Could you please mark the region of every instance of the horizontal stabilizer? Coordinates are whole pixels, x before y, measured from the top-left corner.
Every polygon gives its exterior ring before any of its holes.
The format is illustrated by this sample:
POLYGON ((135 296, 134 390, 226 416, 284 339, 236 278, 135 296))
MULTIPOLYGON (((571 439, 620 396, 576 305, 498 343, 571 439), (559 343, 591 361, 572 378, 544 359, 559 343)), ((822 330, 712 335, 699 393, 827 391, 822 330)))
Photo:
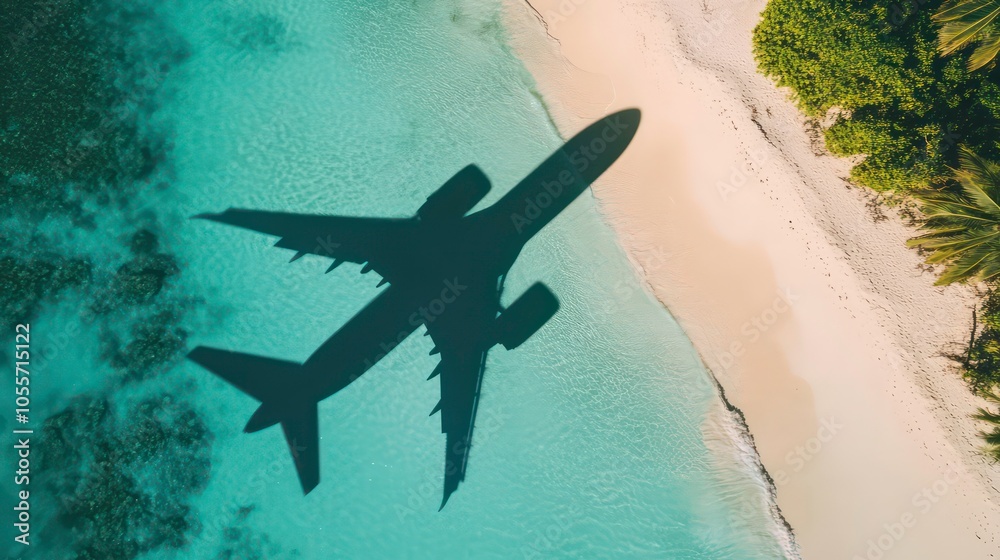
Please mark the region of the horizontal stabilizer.
POLYGON ((297 363, 265 357, 199 346, 188 354, 188 358, 216 374, 246 393, 260 401, 270 400, 282 393, 282 389, 289 387, 300 373, 301 365, 297 363))
POLYGON ((303 492, 307 494, 319 483, 319 448, 317 402, 292 393, 299 388, 298 378, 301 374, 302 365, 292 362, 199 346, 188 354, 189 358, 253 397, 262 402, 245 427, 245 431, 254 432, 280 422, 299 477, 303 492))

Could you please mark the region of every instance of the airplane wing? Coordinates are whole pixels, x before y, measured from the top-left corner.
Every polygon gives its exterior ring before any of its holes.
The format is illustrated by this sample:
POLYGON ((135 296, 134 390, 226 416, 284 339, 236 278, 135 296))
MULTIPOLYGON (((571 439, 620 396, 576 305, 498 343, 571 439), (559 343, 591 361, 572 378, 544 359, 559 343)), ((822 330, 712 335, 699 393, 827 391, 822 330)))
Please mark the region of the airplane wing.
POLYGON ((219 214, 200 214, 194 217, 232 225, 280 237, 275 246, 296 251, 292 261, 306 254, 311 254, 335 259, 328 272, 344 261, 361 264, 367 263, 364 272, 371 268, 391 283, 392 268, 401 246, 417 227, 417 223, 411 219, 394 219, 314 215, 239 209, 230 208, 219 214))
POLYGON ((486 281, 477 285, 471 285, 451 303, 444 313, 431 322, 426 323, 427 330, 441 356, 441 361, 431 376, 440 376, 441 399, 433 413, 440 411, 442 430, 446 437, 445 474, 442 508, 464 478, 469 455, 487 351, 493 345, 489 328, 499 312, 500 285, 495 281, 486 281))

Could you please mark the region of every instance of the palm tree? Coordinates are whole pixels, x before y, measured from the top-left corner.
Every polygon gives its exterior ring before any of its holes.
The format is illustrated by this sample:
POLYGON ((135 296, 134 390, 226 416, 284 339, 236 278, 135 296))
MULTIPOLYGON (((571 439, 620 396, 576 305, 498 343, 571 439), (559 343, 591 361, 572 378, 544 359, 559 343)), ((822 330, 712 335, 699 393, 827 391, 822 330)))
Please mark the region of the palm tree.
POLYGON ((916 194, 922 199, 921 210, 925 218, 920 228, 929 232, 908 241, 908 245, 921 247, 930 251, 926 260, 928 264, 944 264, 944 270, 935 284, 940 285, 969 280, 990 280, 1000 275, 1000 165, 980 157, 964 147, 960 151, 960 167, 953 172, 961 187, 961 192, 932 191, 916 194))
POLYGON ((1000 51, 1000 0, 954 0, 943 5, 933 17, 934 21, 941 24, 938 47, 942 55, 949 55, 969 44, 975 42, 979 43, 971 56, 968 64, 970 70, 976 70, 988 64, 1000 51))
MULTIPOLYGON (((986 452, 1000 462, 1000 412, 994 413, 984 408, 980 407, 977 413, 972 416, 976 419, 987 422, 991 425, 992 430, 988 432, 981 432, 981 436, 986 443, 986 452)), ((990 402, 994 404, 1000 405, 1000 396, 992 391, 982 391, 981 395, 990 402)))

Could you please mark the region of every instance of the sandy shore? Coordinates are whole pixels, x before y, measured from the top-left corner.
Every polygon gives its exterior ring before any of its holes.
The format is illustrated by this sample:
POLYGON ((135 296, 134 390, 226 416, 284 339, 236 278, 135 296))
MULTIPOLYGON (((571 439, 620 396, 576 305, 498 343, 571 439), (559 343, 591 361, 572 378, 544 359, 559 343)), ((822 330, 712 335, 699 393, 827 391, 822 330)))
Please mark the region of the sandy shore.
POLYGON ((847 184, 848 162, 826 155, 785 93, 756 72, 749 39, 765 0, 742 2, 661 0, 508 0, 506 14, 514 47, 528 66, 557 125, 567 136, 606 112, 632 106, 643 109, 643 124, 631 148, 594 189, 601 206, 643 279, 679 320, 734 405, 743 411, 763 464, 774 480, 778 504, 805 558, 971 559, 1000 557, 1000 469, 978 454, 977 423, 968 417, 980 403, 970 395, 945 354, 961 352, 969 334, 975 295, 966 287, 933 288, 933 274, 921 271, 919 257, 903 245, 912 232, 892 211, 879 212, 865 192, 847 184))

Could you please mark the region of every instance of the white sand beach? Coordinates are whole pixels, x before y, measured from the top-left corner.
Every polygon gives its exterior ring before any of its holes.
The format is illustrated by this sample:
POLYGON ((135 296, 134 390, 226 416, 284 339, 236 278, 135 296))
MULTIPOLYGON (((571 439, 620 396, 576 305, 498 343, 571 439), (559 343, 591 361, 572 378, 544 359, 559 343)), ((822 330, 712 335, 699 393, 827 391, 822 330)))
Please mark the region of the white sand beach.
POLYGON ((872 195, 846 182, 850 162, 828 155, 786 93, 757 73, 751 50, 751 32, 766 1, 728 2, 717 0, 508 0, 505 18, 516 50, 531 72, 557 125, 566 137, 597 117, 621 108, 640 107, 644 123, 630 149, 594 188, 603 212, 650 289, 678 319, 733 404, 743 411, 763 464, 775 482, 777 502, 805 558, 972 559, 1000 557, 1000 467, 979 454, 978 424, 969 417, 978 405, 946 355, 964 353, 976 298, 968 286, 933 287, 934 274, 921 269, 921 258, 903 244, 914 233, 893 210, 872 205, 872 195))

